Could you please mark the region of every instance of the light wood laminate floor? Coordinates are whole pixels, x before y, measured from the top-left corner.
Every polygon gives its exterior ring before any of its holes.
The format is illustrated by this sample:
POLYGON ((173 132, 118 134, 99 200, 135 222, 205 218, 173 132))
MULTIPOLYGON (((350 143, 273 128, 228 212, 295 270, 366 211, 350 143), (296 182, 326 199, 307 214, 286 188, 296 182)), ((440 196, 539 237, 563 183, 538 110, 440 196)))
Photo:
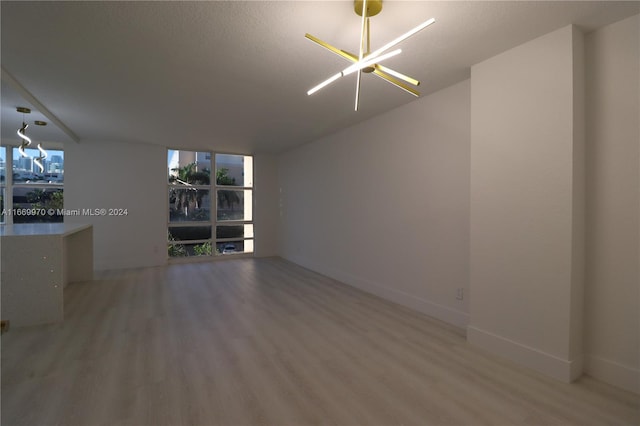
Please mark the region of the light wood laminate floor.
POLYGON ((65 320, 62 324, 11 330, 2 336, 2 425, 315 425, 638 425, 640 397, 586 377, 571 385, 558 382, 495 357, 467 344, 460 330, 279 259, 237 259, 226 261, 98 273, 94 282, 69 285, 65 291, 65 320))

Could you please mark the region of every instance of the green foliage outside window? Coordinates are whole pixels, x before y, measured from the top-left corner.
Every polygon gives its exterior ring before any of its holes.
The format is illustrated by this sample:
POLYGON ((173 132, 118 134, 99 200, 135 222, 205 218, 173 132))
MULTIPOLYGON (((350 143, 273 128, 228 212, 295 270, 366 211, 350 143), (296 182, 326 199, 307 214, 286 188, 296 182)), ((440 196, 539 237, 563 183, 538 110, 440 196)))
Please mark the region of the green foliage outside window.
MULTIPOLYGON (((51 222, 63 222, 63 216, 57 214, 58 210, 62 210, 64 205, 64 194, 62 190, 48 191, 37 188, 28 192, 25 196, 28 206, 22 206, 19 208, 35 209, 35 210, 48 212, 52 210, 56 213, 52 214, 24 215, 17 215, 13 217, 14 223, 51 222)), ((18 206, 14 205, 14 209, 18 206)))
POLYGON ((182 244, 171 244, 171 242, 175 241, 175 239, 169 231, 168 234, 168 240, 170 243, 168 246, 168 255, 171 257, 182 257, 187 256, 186 247, 182 244))
POLYGON ((213 254, 212 253, 212 246, 211 242, 205 242, 205 243, 198 245, 197 244, 194 248, 194 254, 198 256, 209 255, 213 254))
POLYGON ((235 178, 233 178, 229 176, 228 175, 229 170, 226 168, 219 168, 216 172, 216 181, 217 185, 229 185, 234 186, 236 185, 235 178))

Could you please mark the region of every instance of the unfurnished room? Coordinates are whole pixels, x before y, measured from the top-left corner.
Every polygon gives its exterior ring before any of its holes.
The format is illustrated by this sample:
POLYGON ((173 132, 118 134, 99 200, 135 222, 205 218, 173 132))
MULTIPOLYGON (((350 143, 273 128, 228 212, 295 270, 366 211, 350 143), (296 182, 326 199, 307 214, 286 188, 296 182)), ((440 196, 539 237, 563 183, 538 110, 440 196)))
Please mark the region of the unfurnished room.
POLYGON ((1 425, 71 425, 176 426, 431 425, 469 426, 640 425, 640 1, 7 1, 0 2, 1 81, 0 214, 1 425))

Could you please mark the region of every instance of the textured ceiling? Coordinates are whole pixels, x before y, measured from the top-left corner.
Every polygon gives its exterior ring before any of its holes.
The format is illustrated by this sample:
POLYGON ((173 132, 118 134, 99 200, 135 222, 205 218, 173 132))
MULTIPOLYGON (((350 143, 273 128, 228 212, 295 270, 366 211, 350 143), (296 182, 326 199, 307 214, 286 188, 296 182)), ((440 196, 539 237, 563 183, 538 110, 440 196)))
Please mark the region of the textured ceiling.
MULTIPOLYGON (((138 142, 188 148, 206 148, 239 153, 278 152, 297 146, 415 100, 412 96, 371 75, 363 75, 360 111, 353 111, 355 75, 345 77, 309 98, 305 91, 346 66, 347 62, 303 38, 306 32, 345 50, 358 51, 359 22, 351 1, 295 2, 276 1, 132 2, 1 2, 1 67, 24 88, 20 90, 2 80, 2 138, 13 139, 22 118, 15 110, 17 105, 31 106, 24 98, 25 89, 75 134, 81 143, 92 140, 138 142)), ((420 90, 423 96, 469 77, 470 66, 516 45, 572 23, 587 31, 640 12, 640 2, 590 2, 385 1, 382 13, 370 19, 373 49, 433 16, 438 22, 400 45, 404 52, 384 64, 421 80, 420 90)), ((67 143, 72 139, 53 125, 38 130, 43 139, 67 143)))

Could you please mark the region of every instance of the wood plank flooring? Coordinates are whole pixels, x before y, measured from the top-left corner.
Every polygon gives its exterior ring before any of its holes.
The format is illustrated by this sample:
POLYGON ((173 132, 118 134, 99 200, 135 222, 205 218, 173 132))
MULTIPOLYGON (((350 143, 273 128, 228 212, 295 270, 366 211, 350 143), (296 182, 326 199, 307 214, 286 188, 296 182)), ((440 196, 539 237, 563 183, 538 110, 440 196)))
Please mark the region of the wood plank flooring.
POLYGON ((1 425, 38 425, 498 425, 640 425, 640 397, 586 377, 573 384, 563 384, 497 358, 467 344, 460 330, 279 259, 241 259, 224 261, 98 273, 94 282, 69 285, 65 291, 65 321, 58 325, 13 329, 2 335, 1 425))

